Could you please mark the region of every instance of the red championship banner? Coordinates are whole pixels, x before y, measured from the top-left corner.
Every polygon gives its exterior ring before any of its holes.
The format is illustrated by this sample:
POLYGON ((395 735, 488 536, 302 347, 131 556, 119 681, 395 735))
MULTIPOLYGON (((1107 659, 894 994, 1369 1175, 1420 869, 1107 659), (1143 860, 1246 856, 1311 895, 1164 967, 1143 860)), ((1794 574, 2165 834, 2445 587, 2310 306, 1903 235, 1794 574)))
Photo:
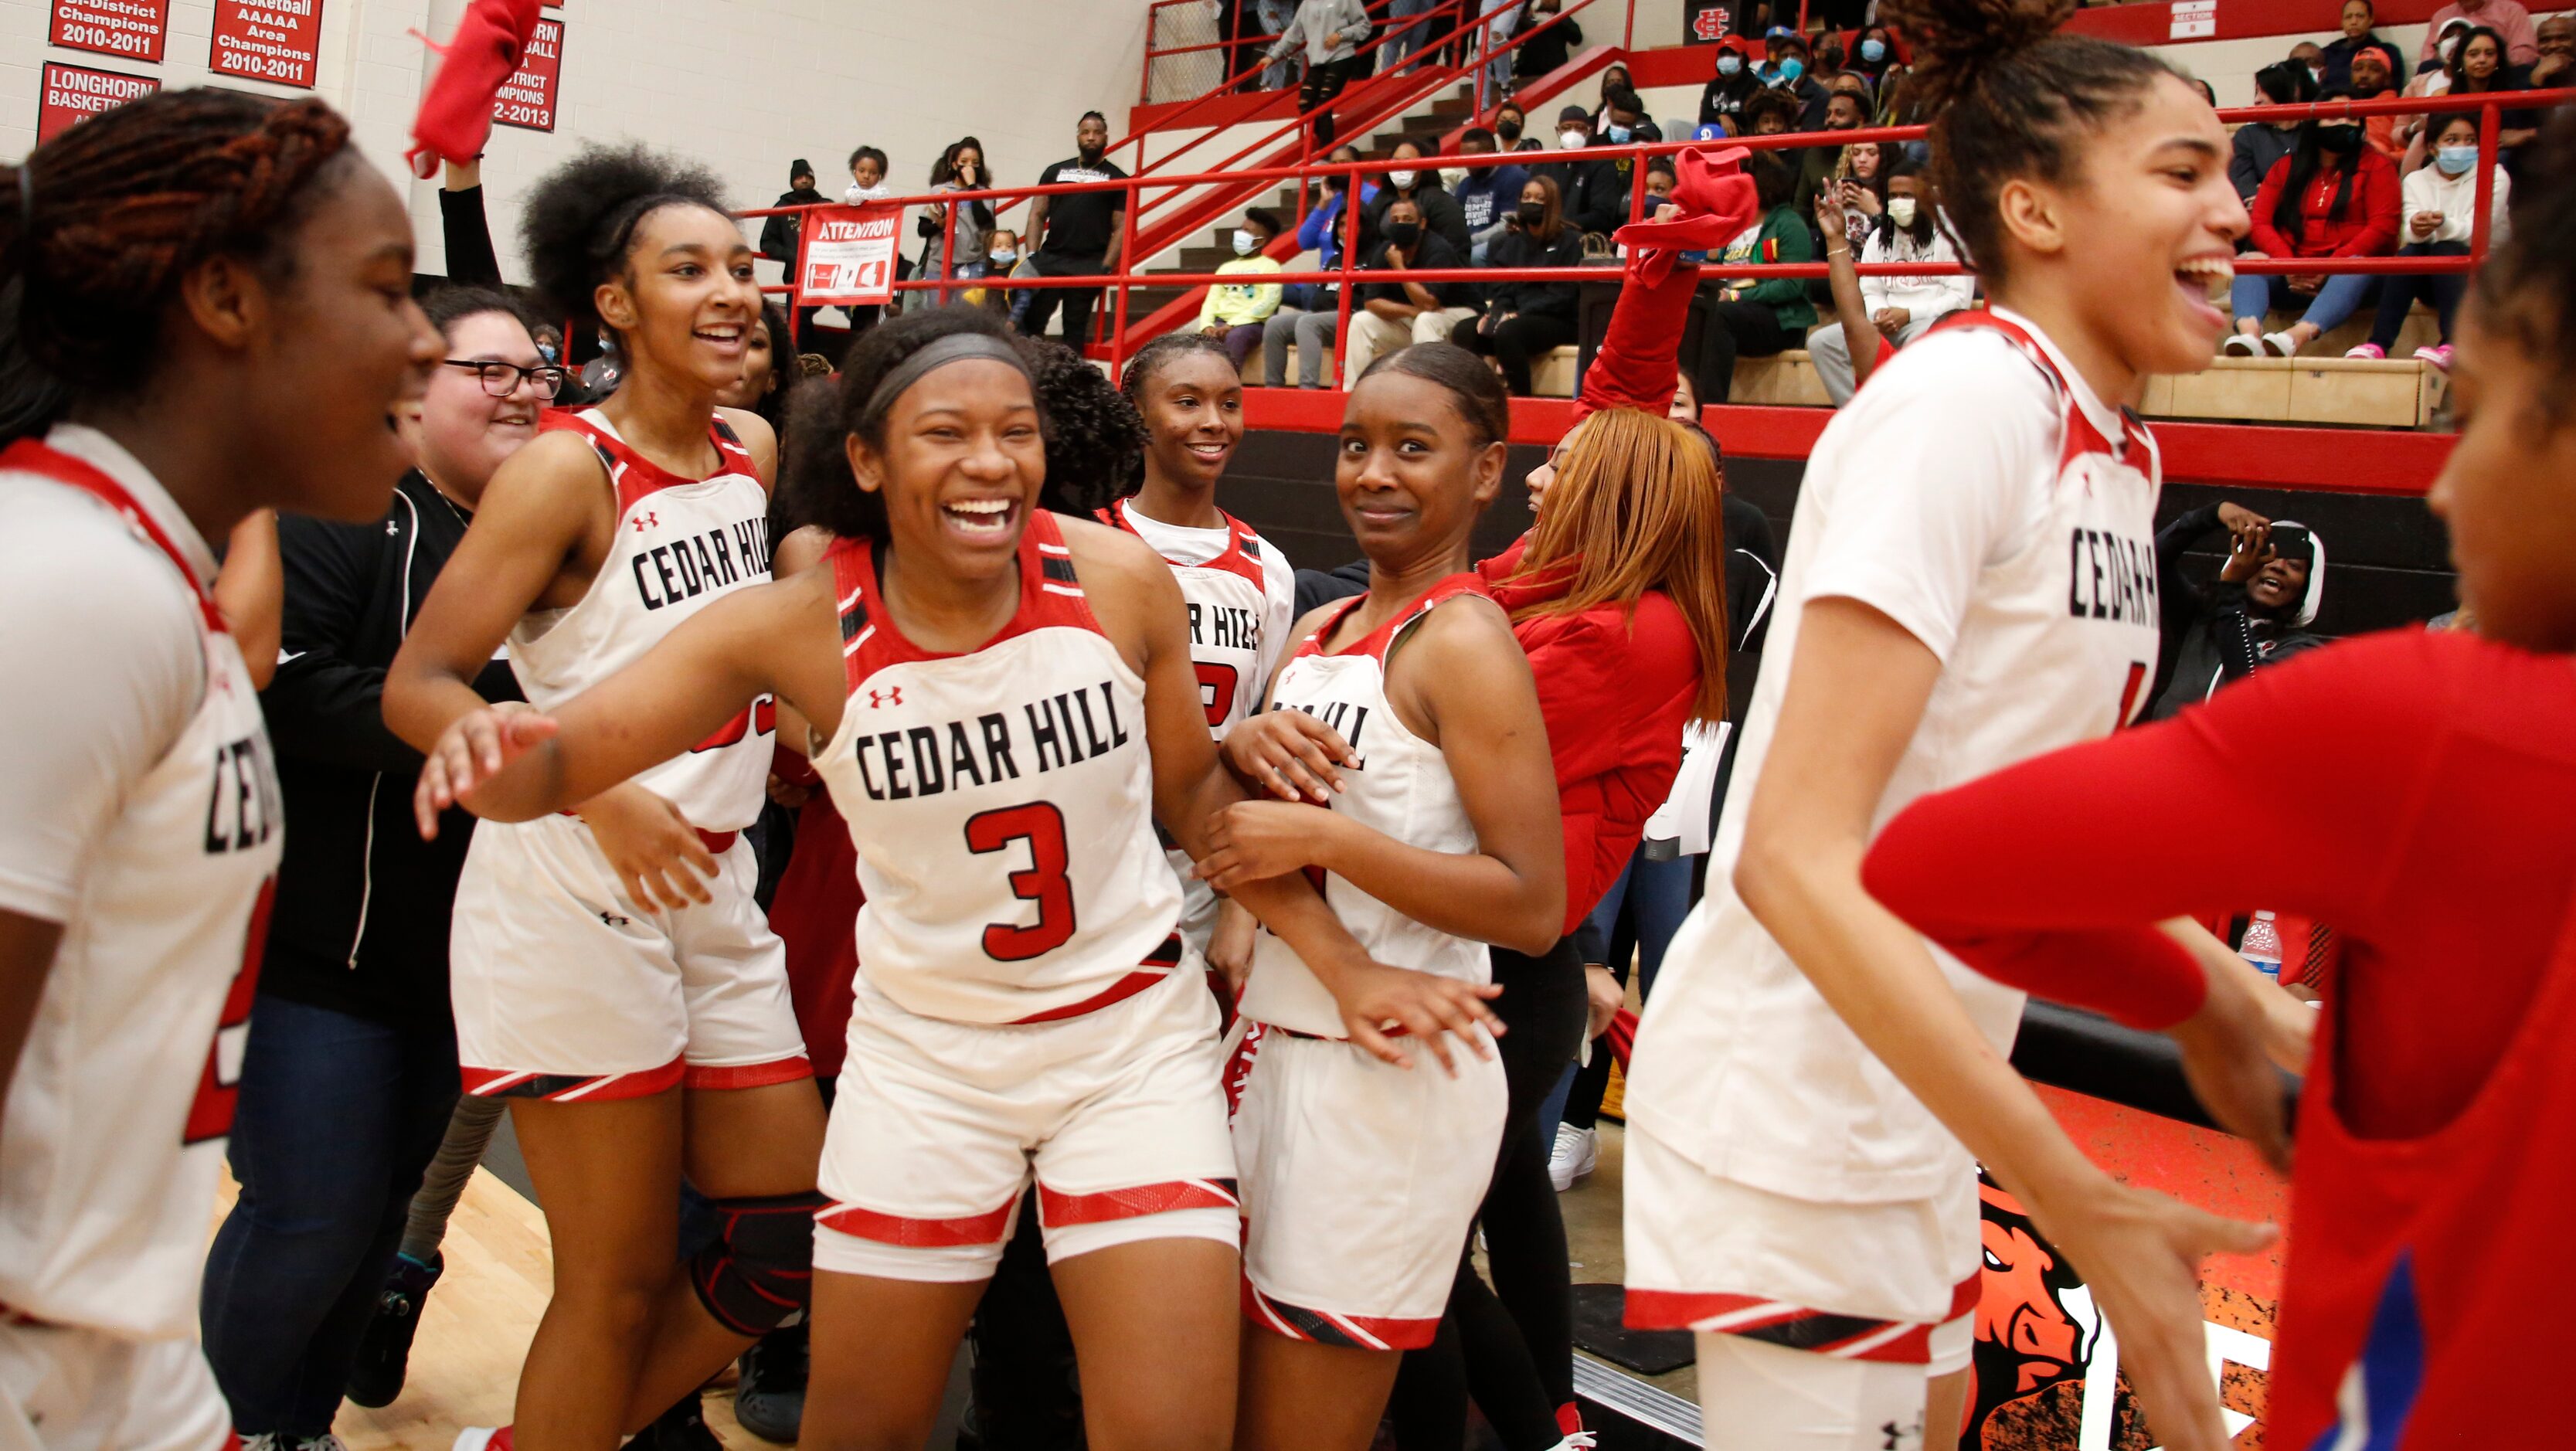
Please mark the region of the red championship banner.
POLYGON ((41 143, 100 113, 159 90, 160 82, 153 78, 47 62, 43 66, 37 140, 41 143))
POLYGON ((496 123, 526 129, 552 132, 555 128, 555 115, 559 89, 564 22, 553 19, 540 19, 530 37, 517 69, 495 96, 493 118, 496 123))
POLYGON ((137 61, 158 63, 162 57, 167 30, 168 0, 52 0, 49 41, 53 46, 101 53, 137 61))
POLYGON ((215 0, 209 68, 214 74, 237 76, 307 89, 314 87, 323 0, 215 0))
POLYGON ((802 248, 797 278, 797 306, 876 305, 890 303, 903 208, 894 206, 832 206, 808 212, 801 233, 802 248))

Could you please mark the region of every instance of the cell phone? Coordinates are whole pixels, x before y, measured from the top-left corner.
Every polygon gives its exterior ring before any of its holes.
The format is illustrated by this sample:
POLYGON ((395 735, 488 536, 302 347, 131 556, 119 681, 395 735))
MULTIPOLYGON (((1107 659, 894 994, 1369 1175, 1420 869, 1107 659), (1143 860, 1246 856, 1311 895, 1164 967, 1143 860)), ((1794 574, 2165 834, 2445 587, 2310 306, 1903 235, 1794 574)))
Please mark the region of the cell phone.
POLYGON ((2269 527, 2268 542, 2271 552, 2284 557, 2313 558, 2313 543, 2310 531, 2303 526, 2292 524, 2276 524, 2269 527))

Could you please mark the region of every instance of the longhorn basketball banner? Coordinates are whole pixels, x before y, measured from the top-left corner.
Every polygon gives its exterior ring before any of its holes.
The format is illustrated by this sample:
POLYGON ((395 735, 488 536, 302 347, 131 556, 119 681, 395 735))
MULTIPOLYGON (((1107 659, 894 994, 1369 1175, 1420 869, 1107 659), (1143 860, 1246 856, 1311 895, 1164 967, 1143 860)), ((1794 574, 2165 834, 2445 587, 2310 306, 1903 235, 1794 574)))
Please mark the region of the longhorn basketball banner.
POLYGON ((161 83, 155 78, 81 67, 48 61, 42 66, 37 140, 41 143, 106 110, 157 91, 161 83))
POLYGON ((801 232, 802 249, 796 278, 797 306, 878 305, 891 302, 903 207, 870 205, 825 207, 809 213, 801 232))

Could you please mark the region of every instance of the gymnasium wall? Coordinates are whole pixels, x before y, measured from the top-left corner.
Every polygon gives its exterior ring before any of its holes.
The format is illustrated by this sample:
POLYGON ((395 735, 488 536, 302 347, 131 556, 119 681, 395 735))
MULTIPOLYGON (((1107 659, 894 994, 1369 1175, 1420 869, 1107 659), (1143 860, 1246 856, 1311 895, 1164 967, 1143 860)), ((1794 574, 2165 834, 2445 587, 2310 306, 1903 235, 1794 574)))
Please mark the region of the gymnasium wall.
MULTIPOLYGON (((487 199, 507 276, 525 280, 514 242, 520 196, 537 176, 586 141, 640 140, 697 158, 724 179, 734 204, 764 206, 786 189, 790 159, 810 158, 828 194, 847 184, 843 158, 862 141, 889 152, 896 184, 921 190, 939 149, 963 134, 980 136, 1003 182, 1032 183, 1042 166, 1071 154, 1078 114, 1098 108, 1120 122, 1133 100, 1142 59, 1145 8, 1135 0, 569 0, 544 12, 565 25, 553 132, 496 127, 484 164, 487 199)), ((364 154, 410 191, 425 273, 445 271, 433 183, 410 183, 400 161, 419 94, 436 61, 412 31, 451 35, 464 0, 292 0, 319 10, 313 87, 304 89, 208 73, 218 0, 92 0, 168 12, 158 64, 48 45, 54 0, 0 0, 0 157, 22 157, 35 142, 44 61, 157 78, 166 88, 213 82, 270 95, 316 94, 353 118, 364 154)))

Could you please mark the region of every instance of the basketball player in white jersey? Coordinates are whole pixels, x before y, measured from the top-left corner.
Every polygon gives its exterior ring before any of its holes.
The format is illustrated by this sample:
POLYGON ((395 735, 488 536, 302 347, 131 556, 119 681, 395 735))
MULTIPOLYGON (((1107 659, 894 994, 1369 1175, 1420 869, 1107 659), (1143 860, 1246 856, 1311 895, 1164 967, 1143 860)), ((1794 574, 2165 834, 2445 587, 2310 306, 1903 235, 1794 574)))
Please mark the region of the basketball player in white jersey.
MULTIPOLYGON (((1053 1275, 1082 1360, 1089 1437, 1095 1445, 1224 1446, 1234 1418, 1238 1214, 1215 1045, 1216 1010, 1176 932, 1180 892, 1153 833, 1156 819, 1198 852, 1211 814, 1243 796, 1216 761, 1170 568, 1132 536, 1042 511, 1043 430, 1022 354, 988 313, 951 307, 879 326, 853 350, 837 402, 808 412, 791 509, 841 537, 823 566, 717 602, 640 661, 544 716, 479 712, 458 722, 430 758, 417 799, 426 813, 453 799, 500 821, 542 817, 710 730, 745 701, 771 694, 805 722, 812 755, 850 824, 867 900, 857 922, 857 999, 821 1177, 828 1200, 815 1229, 812 1364, 802 1443, 826 1447, 921 1445, 932 1427, 955 1348, 1033 1179, 1053 1275)), ((1479 1033, 1485 1015, 1469 984, 1372 962, 1305 883, 1292 876, 1243 885, 1236 895, 1332 978, 1352 1013, 1428 1040, 1479 1033)))
MULTIPOLYGON (((2062 1214, 2056 1185, 2094 1173, 2006 1063, 2023 998, 1945 958, 1867 896, 1858 867, 1874 828, 1917 795, 2121 726, 2139 710, 2158 647, 2152 531, 2161 473, 2155 441, 2131 410, 2147 375, 2203 367, 2226 323, 2212 302, 2248 219, 2225 177, 2226 133, 2190 84, 2141 51, 2047 32, 2054 20, 1998 0, 1914 0, 1901 22, 1924 56, 1917 79, 1939 87, 1934 143, 1946 210, 1994 301, 1899 353, 1831 423, 1813 453, 1798 503, 1768 656, 1747 714, 1738 772, 1711 858, 1710 892, 1672 942, 1631 1063, 1625 1197, 1629 1325, 1697 1330, 1704 1419, 1752 1451, 1946 1447, 1958 1434, 1981 1264, 1976 1165, 1980 1156, 2077 1264, 2115 1323, 2158 1296, 2191 1296, 2198 1253, 2243 1244, 2239 1225, 2121 1191, 2062 1214)), ((2151 1335, 2122 1353, 2164 1446, 2218 1445, 2216 1406, 2199 1345, 2151 1335)))
MULTIPOLYGON (((1215 488, 1243 435, 1242 384, 1221 341, 1180 331, 1150 341, 1126 367, 1121 387, 1146 424, 1142 479, 1133 493, 1110 504, 1103 520, 1139 536, 1171 565, 1188 610, 1192 652, 1212 736, 1221 741, 1227 729, 1255 711, 1279 661, 1295 612, 1295 572, 1280 550, 1216 505, 1215 488)), ((1187 855, 1173 851, 1174 869, 1184 874, 1183 936, 1236 984, 1247 964, 1254 922, 1242 908, 1221 902, 1207 885, 1187 875, 1187 855)))
POLYGON ((196 1343, 196 1293, 283 822, 268 741, 249 671, 212 593, 214 541, 261 507, 362 520, 381 513, 411 454, 391 431, 391 410, 419 395, 439 341, 409 294, 413 252, 402 200, 347 144, 348 123, 316 100, 287 103, 209 88, 159 92, 82 124, 0 174, 0 271, 13 301, 0 335, 0 670, 9 682, 0 722, 0 1045, 0 1445, 62 1451, 212 1451, 235 1443, 229 1415, 196 1343))
MULTIPOLYGON (((1229 732, 1227 758, 1242 779, 1262 781, 1305 737, 1286 718, 1299 711, 1330 724, 1348 747, 1328 810, 1305 802, 1249 801, 1223 813, 1195 870, 1221 892, 1288 871, 1318 876, 1332 909, 1372 955, 1493 993, 1488 942, 1534 954, 1557 942, 1564 912, 1564 844, 1548 740, 1526 654, 1469 563, 1470 531, 1500 486, 1509 408, 1499 378, 1468 350, 1436 342, 1381 358, 1352 393, 1340 437, 1335 482, 1345 516, 1372 567, 1368 593, 1309 613, 1270 691, 1274 708, 1229 732)), ((1508 1104, 1503 1065, 1482 1054, 1422 1065, 1328 987, 1292 944, 1260 934, 1241 1007, 1250 1056, 1234 1127, 1246 1209, 1243 1396, 1237 1446, 1365 1448, 1382 1413, 1404 1350, 1428 1345, 1438 1327, 1472 1219, 1492 1178, 1508 1104)))
MULTIPOLYGON (((613 1446, 804 1304, 822 1111, 787 993, 782 949, 753 898, 754 856, 739 836, 763 805, 774 727, 764 699, 573 804, 574 812, 477 831, 459 884, 451 953, 461 1075, 468 1093, 507 1099, 555 1247, 555 1294, 520 1377, 516 1422, 494 1444, 613 1446), (719 1215, 718 1239, 674 1273, 678 1187, 683 1174, 719 1215)), ((770 579, 766 517, 775 439, 759 417, 714 403, 741 375, 748 336, 762 324, 750 253, 706 174, 633 150, 590 150, 547 177, 531 197, 523 230, 539 284, 581 324, 601 323, 618 337, 624 381, 602 406, 546 415, 543 433, 502 465, 388 674, 387 724, 426 749, 458 718, 487 708, 469 682, 503 646, 535 710, 561 703, 638 658, 697 612, 770 579)))

